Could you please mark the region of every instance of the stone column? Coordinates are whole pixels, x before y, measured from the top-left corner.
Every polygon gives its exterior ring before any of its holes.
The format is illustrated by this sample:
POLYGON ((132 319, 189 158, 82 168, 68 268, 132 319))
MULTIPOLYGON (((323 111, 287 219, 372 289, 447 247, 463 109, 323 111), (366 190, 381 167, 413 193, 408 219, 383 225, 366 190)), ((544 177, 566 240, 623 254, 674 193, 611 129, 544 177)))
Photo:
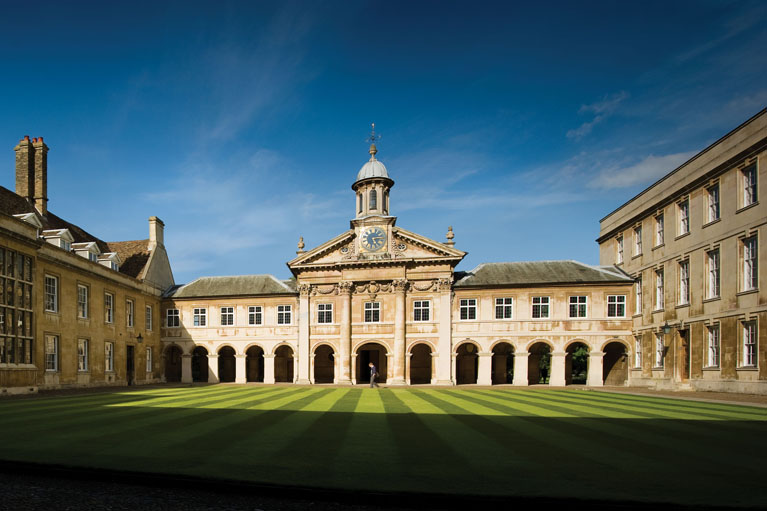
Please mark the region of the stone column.
POLYGON ((436 361, 436 384, 445 385, 454 385, 455 381, 454 377, 455 373, 455 362, 453 354, 452 331, 452 284, 451 279, 447 278, 438 279, 437 286, 439 293, 440 306, 439 311, 439 329, 438 354, 436 361))
POLYGON ((314 369, 315 357, 315 353, 311 353, 310 355, 310 359, 309 378, 311 384, 315 384, 315 373, 314 369))
POLYGON ((357 355, 354 353, 352 353, 350 359, 351 374, 351 378, 352 384, 356 384, 358 383, 356 378, 357 374, 355 370, 355 369, 357 362, 357 355))
POLYGON ((528 386, 528 360, 530 353, 520 351, 514 353, 514 371, 512 384, 516 386, 528 386))
POLYGON ((591 351, 589 355, 587 374, 587 386, 603 386, 603 358, 605 354, 600 351, 591 351))
POLYGON ((340 324, 339 368, 339 372, 336 376, 338 384, 351 384, 353 367, 351 353, 352 346, 351 341, 352 327, 351 323, 352 319, 351 303, 352 283, 344 281, 338 284, 339 293, 341 297, 340 324))
POLYGON ((392 377, 390 385, 405 385, 405 363, 406 341, 406 292, 408 284, 407 280, 395 280, 393 285, 395 296, 395 314, 393 355, 392 359, 393 365, 392 377))
POLYGON ((482 385, 492 385, 492 352, 479 352, 478 355, 479 358, 478 363, 478 375, 477 384, 482 385))
POLYGON ((295 383, 303 384, 307 384, 311 383, 310 376, 310 340, 309 336, 310 330, 310 299, 309 301, 310 287, 308 284, 300 284, 298 288, 300 295, 299 301, 298 322, 298 350, 297 357, 298 365, 297 372, 294 371, 295 383))
POLYGON ((218 354, 208 354, 208 383, 219 383, 218 370, 218 354))
POLYGON ((552 351, 551 356, 551 360, 549 380, 549 386, 566 386, 565 371, 565 361, 567 353, 558 351, 552 351))
POLYGON ((247 382, 246 367, 246 354, 235 354, 235 383, 239 383, 243 384, 247 382))
POLYGON ((192 369, 191 365, 192 359, 192 354, 182 354, 181 359, 182 366, 181 379, 181 383, 192 383, 192 369))
POLYGON ((275 354, 264 354, 264 384, 275 384, 275 370, 274 372, 275 354))

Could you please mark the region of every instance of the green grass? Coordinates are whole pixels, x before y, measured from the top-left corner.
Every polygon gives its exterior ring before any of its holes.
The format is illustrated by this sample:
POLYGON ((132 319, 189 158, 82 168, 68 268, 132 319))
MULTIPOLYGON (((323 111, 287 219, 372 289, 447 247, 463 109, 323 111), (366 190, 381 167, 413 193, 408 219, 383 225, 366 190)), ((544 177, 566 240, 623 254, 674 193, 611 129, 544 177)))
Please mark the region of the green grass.
POLYGON ((767 455, 767 409, 600 392, 526 389, 390 389, 220 385, 177 387, 0 401, 0 459, 216 477, 270 483, 373 490, 644 500, 716 505, 764 505, 767 500, 762 468, 767 455))

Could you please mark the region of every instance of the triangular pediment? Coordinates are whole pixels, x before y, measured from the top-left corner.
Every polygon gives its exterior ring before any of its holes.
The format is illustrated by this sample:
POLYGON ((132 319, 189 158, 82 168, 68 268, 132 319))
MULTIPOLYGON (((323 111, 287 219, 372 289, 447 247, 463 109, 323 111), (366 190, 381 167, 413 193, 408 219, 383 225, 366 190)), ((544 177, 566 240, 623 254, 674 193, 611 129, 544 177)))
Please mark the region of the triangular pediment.
POLYGON ((350 230, 309 251, 300 254, 295 258, 287 263, 290 268, 335 266, 348 264, 385 263, 395 263, 399 261, 413 260, 422 261, 451 261, 457 264, 467 253, 462 251, 401 228, 393 227, 392 232, 392 238, 388 243, 387 251, 374 254, 360 253, 355 231, 350 230))

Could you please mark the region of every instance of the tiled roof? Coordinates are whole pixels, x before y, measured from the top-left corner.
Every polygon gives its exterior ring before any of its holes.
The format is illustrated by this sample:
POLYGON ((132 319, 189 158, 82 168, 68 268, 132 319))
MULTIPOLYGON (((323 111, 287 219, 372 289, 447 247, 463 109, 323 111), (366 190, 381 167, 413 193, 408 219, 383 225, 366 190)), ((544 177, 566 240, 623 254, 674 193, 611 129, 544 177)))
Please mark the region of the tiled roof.
POLYGON ((243 296, 296 294, 294 281, 281 281, 271 275, 251 275, 204 277, 198 279, 188 284, 172 288, 166 293, 166 297, 181 298, 227 296, 243 296))
MULTIPOLYGON (((141 272, 148 259, 149 253, 147 249, 148 240, 139 241, 113 242, 108 243, 92 235, 83 229, 60 218, 49 210, 46 216, 37 215, 43 225, 43 230, 62 229, 68 229, 74 239, 74 243, 95 242, 102 253, 117 252, 123 263, 120 267, 120 272, 132 277, 137 277, 141 272), (139 243, 143 243, 143 247, 139 247, 139 243)), ((36 213, 34 206, 24 198, 18 195, 12 191, 0 186, 0 212, 9 215, 28 213, 36 213)))
POLYGON ((109 252, 116 252, 121 261, 120 266, 120 272, 136 278, 141 274, 149 258, 150 254, 148 247, 149 239, 141 240, 115 242, 107 242, 109 252))
POLYGON ((513 262, 485 263, 468 272, 456 272, 456 280, 454 287, 489 286, 507 285, 511 286, 559 284, 600 283, 630 283, 634 281, 615 266, 591 266, 575 261, 535 261, 533 262, 513 262))

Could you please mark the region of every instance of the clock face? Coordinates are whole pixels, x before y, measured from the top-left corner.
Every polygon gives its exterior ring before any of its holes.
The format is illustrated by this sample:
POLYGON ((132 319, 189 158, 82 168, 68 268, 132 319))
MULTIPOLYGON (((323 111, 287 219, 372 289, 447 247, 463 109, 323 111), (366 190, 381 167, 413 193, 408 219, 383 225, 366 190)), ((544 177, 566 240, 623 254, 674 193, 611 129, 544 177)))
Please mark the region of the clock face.
POLYGON ((361 246, 366 250, 374 252, 380 250, 385 246, 387 237, 386 232, 382 229, 378 227, 374 227, 368 229, 361 234, 361 246))

